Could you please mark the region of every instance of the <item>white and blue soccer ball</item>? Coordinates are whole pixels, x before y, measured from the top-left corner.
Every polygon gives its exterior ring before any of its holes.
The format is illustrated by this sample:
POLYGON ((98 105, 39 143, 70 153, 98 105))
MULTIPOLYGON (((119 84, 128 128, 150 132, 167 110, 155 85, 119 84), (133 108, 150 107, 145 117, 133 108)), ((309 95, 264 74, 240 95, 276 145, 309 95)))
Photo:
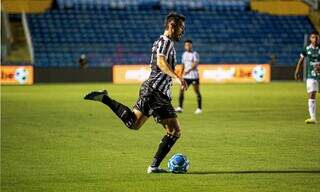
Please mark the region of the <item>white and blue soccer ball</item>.
POLYGON ((262 65, 258 65, 254 67, 252 71, 252 77, 258 82, 262 82, 264 78, 266 73, 264 67, 262 65))
POLYGON ((168 170, 173 173, 186 173, 188 171, 189 165, 189 161, 185 155, 179 153, 174 155, 169 159, 168 164, 168 170))
POLYGON ((29 74, 26 68, 22 67, 20 67, 16 69, 14 77, 15 77, 15 78, 19 83, 20 84, 25 84, 27 82, 29 74))

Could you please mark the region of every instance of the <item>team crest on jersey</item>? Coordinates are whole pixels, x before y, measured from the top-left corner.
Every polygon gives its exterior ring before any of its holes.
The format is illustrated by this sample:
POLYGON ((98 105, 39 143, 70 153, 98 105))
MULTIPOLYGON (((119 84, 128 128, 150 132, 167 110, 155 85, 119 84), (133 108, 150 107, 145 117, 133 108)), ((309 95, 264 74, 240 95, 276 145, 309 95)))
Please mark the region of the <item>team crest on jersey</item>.
POLYGON ((311 51, 308 51, 307 54, 310 55, 312 54, 311 51))

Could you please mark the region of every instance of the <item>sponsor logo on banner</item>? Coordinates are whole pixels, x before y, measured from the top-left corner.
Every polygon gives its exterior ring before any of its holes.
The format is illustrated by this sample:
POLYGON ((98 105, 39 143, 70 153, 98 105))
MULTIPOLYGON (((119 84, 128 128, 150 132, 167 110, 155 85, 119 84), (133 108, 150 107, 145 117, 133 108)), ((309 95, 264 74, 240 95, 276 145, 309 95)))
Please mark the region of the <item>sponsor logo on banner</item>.
POLYGON ((200 81, 204 83, 223 83, 227 82, 236 83, 245 83, 266 82, 270 82, 271 78, 271 70, 269 64, 237 64, 233 65, 199 65, 199 69, 200 81))
POLYGON ((21 85, 29 85, 33 84, 33 66, 1 66, 1 84, 21 85))
POLYGON ((113 82, 116 83, 140 83, 144 81, 149 77, 150 73, 151 70, 149 65, 114 65, 113 68, 113 82))
MULTIPOLYGON (((229 64, 221 65, 209 64, 204 65, 199 65, 198 69, 199 71, 200 81, 203 83, 247 83, 266 82, 270 82, 271 78, 271 70, 269 64, 229 64)), ((113 83, 140 83, 144 81, 149 77, 150 71, 150 65, 113 65, 113 83)), ((177 65, 175 70, 177 74, 181 74, 181 65, 177 65)))

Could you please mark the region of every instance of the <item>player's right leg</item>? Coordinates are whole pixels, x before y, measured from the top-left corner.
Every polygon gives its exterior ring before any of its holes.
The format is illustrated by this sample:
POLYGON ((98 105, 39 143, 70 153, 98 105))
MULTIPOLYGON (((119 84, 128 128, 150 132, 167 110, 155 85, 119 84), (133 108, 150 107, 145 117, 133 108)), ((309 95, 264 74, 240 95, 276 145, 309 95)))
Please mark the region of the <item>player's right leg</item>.
POLYGON ((102 90, 100 91, 95 91, 91 92, 84 97, 85 100, 90 100, 97 101, 101 102, 109 107, 123 122, 129 129, 137 130, 138 129, 143 125, 148 118, 147 116, 143 115, 144 114, 140 111, 136 109, 132 110, 128 107, 115 100, 111 99, 108 95, 107 91, 106 90, 102 90))
POLYGON ((184 96, 184 90, 181 86, 179 96, 179 106, 174 110, 177 112, 182 113, 183 112, 183 108, 184 96))
POLYGON ((166 156, 168 154, 172 147, 174 145, 181 135, 181 128, 177 118, 168 118, 166 119, 161 120, 161 124, 163 125, 166 130, 166 134, 162 139, 158 147, 158 149, 154 157, 153 161, 149 167, 147 171, 149 173, 156 173, 167 172, 159 167, 161 163, 166 156))
POLYGON ((317 123, 316 116, 316 98, 317 92, 319 88, 319 82, 317 80, 311 79, 307 79, 307 83, 308 101, 308 106, 310 118, 305 120, 305 122, 309 124, 313 124, 317 123))

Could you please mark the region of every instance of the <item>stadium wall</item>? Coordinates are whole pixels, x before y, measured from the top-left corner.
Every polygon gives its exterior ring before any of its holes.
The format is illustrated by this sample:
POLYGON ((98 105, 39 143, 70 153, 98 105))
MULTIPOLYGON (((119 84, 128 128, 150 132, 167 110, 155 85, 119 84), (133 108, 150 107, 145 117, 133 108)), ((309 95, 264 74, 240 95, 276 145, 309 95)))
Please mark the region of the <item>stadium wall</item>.
MULTIPOLYGON (((34 79, 35 83, 44 83, 67 82, 112 82, 113 77, 112 74, 112 67, 106 68, 90 68, 86 69, 74 68, 34 68, 34 79)), ((271 80, 293 80, 295 67, 289 66, 271 66, 271 80)))

